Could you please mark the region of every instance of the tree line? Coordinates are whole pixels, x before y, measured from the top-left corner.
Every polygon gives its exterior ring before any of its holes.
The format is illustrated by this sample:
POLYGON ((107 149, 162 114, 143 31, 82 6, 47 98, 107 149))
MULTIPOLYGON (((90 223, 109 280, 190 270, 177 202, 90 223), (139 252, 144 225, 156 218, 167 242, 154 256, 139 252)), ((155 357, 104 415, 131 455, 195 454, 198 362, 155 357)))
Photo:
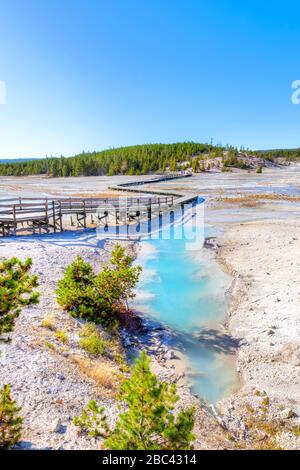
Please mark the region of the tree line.
POLYGON ((106 175, 110 176, 119 174, 130 175, 146 174, 160 171, 164 171, 168 168, 172 171, 176 171, 178 164, 187 161, 192 164, 193 157, 212 152, 216 147, 209 144, 205 144, 190 142, 166 144, 151 144, 123 147, 101 151, 83 152, 77 155, 70 157, 61 156, 59 159, 54 157, 21 162, 7 163, 0 164, 0 176, 20 176, 37 175, 41 174, 54 177, 79 176, 97 176, 106 175))
POLYGON ((255 152, 255 154, 263 158, 268 160, 273 161, 277 159, 282 158, 288 161, 294 161, 300 158, 300 148, 296 148, 298 149, 279 149, 263 151, 259 151, 255 152))

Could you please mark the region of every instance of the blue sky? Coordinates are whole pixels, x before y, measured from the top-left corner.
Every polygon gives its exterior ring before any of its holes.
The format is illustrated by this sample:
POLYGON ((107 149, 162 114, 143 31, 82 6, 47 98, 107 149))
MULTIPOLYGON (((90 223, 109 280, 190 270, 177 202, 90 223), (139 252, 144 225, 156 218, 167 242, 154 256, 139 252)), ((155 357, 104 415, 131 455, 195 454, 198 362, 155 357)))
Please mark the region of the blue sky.
POLYGON ((6 83, 6 104, 0 106, 0 157, 44 156, 48 154, 68 156, 82 151, 142 143, 183 141, 189 140, 227 144, 255 148, 300 147, 300 107, 291 103, 291 82, 300 78, 299 46, 300 42, 300 3, 295 1, 244 0, 240 1, 156 0, 0 0, 0 79, 6 83))

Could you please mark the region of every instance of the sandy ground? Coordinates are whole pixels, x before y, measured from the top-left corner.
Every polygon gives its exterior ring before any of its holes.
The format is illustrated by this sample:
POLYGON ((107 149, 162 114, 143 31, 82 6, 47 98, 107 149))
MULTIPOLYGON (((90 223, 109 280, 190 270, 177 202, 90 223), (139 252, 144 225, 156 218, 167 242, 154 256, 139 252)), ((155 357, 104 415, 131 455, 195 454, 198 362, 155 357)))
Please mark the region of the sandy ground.
POLYGON ((238 367, 242 372, 242 376, 246 389, 253 387, 266 392, 271 399, 293 409, 295 413, 300 414, 300 316, 300 219, 281 222, 276 220, 251 222, 228 228, 220 241, 222 246, 219 256, 220 261, 226 266, 233 275, 235 280, 232 292, 233 299, 228 326, 234 336, 243 339, 244 344, 238 351, 238 367))
MULTIPOLYGON (((246 407, 261 411, 263 402, 267 403, 266 412, 273 423, 277 420, 281 425, 276 441, 284 448, 300 449, 300 441, 298 432, 300 421, 300 287, 300 215, 298 206, 291 207, 287 204, 273 207, 271 203, 254 207, 258 217, 251 216, 251 220, 221 224, 224 233, 216 239, 219 245, 217 258, 225 270, 232 275, 231 306, 228 316, 227 327, 230 333, 239 343, 237 350, 237 370, 241 379, 241 387, 238 393, 219 406, 227 417, 231 416, 236 425, 236 418, 245 420, 246 407), (285 215, 284 220, 270 218, 276 209, 285 215)), ((241 207, 241 216, 245 216, 241 207)), ((219 210, 224 210, 221 203, 219 210)))

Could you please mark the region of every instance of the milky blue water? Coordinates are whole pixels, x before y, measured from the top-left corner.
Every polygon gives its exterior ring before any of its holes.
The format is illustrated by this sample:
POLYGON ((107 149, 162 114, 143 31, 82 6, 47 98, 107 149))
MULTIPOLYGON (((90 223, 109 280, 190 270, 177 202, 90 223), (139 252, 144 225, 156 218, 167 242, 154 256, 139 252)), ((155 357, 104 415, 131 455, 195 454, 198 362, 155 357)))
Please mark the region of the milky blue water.
POLYGON ((234 358, 235 347, 230 338, 225 334, 220 333, 218 327, 225 317, 227 306, 227 299, 225 294, 230 285, 230 278, 222 272, 206 250, 201 249, 202 243, 194 246, 187 245, 185 240, 170 239, 166 240, 148 240, 141 243, 142 247, 138 261, 143 267, 142 277, 137 292, 135 307, 146 314, 168 326, 172 329, 175 346, 184 351, 188 361, 188 373, 193 391, 210 402, 216 402, 230 392, 235 385, 234 358))

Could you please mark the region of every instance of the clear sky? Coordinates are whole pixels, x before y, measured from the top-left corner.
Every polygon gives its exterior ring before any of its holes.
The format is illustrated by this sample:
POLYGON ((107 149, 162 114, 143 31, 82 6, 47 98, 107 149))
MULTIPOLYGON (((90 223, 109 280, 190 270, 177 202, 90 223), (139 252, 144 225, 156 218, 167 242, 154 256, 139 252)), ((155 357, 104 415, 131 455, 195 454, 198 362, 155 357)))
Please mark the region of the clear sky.
POLYGON ((291 99, 291 83, 300 78, 300 1, 238 0, 25 0, 0 0, 0 80, 6 84, 6 103, 0 106, 0 158, 54 155, 71 155, 82 151, 142 143, 189 141, 230 144, 252 148, 300 147, 300 106, 293 105, 291 99))

